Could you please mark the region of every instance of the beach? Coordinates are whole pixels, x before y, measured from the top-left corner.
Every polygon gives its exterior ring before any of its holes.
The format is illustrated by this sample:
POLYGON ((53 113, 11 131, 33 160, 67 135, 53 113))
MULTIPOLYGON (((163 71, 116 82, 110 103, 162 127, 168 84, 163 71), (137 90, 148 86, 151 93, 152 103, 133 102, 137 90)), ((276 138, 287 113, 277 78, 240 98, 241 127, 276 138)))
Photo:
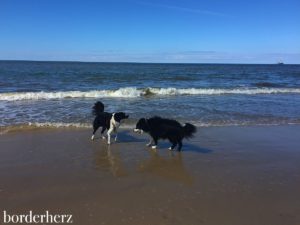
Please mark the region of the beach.
POLYGON ((104 140, 97 138, 93 141, 90 140, 91 130, 83 128, 59 128, 51 129, 41 128, 13 131, 0 135, 0 205, 1 215, 0 223, 3 224, 3 209, 12 214, 26 214, 31 210, 37 214, 42 214, 47 210, 53 214, 73 214, 73 224, 97 224, 116 225, 123 224, 138 225, 142 224, 227 225, 284 225, 300 225, 300 125, 285 125, 283 126, 245 126, 199 127, 196 136, 190 140, 184 140, 183 152, 168 151, 169 142, 159 141, 159 148, 155 151, 145 146, 149 136, 135 134, 129 129, 121 129, 118 142, 108 146, 104 140))
POLYGON ((3 0, 0 4, 1 35, 0 40, 0 225, 14 224, 115 225, 300 225, 300 15, 300 1, 173 1, 169 0, 87 1, 17 1, 3 0), (158 137, 168 137, 164 141, 158 137))

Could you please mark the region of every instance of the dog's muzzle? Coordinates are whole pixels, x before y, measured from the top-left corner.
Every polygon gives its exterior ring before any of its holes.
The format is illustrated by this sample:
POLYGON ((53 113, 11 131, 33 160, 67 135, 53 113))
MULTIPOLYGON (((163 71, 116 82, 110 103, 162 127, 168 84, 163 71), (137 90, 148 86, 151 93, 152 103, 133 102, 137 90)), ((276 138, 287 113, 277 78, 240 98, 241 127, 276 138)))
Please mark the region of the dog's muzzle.
POLYGON ((139 129, 134 129, 132 130, 136 133, 142 134, 143 132, 143 130, 139 129))

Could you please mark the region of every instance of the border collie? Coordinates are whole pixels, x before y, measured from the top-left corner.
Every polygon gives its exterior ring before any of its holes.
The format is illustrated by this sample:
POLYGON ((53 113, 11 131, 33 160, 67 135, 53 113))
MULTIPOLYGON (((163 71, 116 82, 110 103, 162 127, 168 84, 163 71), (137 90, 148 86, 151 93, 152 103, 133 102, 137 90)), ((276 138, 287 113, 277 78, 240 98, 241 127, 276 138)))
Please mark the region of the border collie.
POLYGON ((93 114, 96 116, 93 123, 93 134, 91 138, 91 140, 95 140, 94 139, 95 134, 99 127, 102 127, 101 134, 102 138, 105 139, 105 137, 103 134, 105 130, 109 130, 107 132, 108 139, 106 143, 111 144, 111 135, 114 131, 116 135, 115 137, 115 141, 117 141, 117 129, 118 129, 120 125, 122 120, 126 119, 130 116, 128 115, 127 115, 123 112, 112 113, 104 112, 104 104, 99 101, 94 104, 93 109, 93 114))
POLYGON ((141 118, 137 123, 134 132, 141 133, 145 132, 150 134, 151 139, 147 146, 152 146, 153 149, 157 148, 157 143, 159 139, 167 139, 173 144, 168 150, 172 150, 178 145, 178 151, 180 151, 182 147, 182 138, 189 138, 193 137, 193 135, 197 130, 195 126, 191 124, 187 123, 183 126, 175 120, 163 118, 156 116, 149 119, 141 118), (153 144, 154 141, 154 146, 153 144))

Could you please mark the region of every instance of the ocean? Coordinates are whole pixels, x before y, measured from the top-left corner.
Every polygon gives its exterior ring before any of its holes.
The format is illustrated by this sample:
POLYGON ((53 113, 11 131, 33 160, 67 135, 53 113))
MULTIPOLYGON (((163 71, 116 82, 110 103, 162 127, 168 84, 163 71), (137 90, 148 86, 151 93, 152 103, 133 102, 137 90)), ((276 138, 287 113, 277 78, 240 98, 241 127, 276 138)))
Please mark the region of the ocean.
POLYGON ((137 119, 156 115, 176 119, 183 123, 189 122, 199 126, 234 126, 300 124, 300 65, 258 65, 226 64, 157 64, 129 63, 96 63, 74 62, 44 62, 22 61, 0 61, 0 127, 2 131, 13 128, 40 127, 90 127, 93 120, 91 110, 94 103, 99 100, 104 103, 108 112, 124 111, 130 115, 130 119, 124 123, 124 127, 133 127, 137 119))

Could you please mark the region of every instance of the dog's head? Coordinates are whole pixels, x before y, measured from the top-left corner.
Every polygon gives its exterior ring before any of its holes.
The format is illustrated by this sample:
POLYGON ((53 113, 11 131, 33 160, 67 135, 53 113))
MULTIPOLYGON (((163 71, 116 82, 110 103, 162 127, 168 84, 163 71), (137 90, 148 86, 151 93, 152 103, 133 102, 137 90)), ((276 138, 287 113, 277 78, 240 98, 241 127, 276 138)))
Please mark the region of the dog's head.
POLYGON ((141 120, 140 118, 136 125, 136 128, 133 130, 134 132, 142 134, 144 132, 149 132, 149 126, 147 120, 145 118, 141 118, 141 120))
POLYGON ((129 118, 129 115, 127 115, 123 112, 117 112, 119 113, 115 113, 114 116, 115 121, 120 123, 122 119, 123 120, 129 118))

